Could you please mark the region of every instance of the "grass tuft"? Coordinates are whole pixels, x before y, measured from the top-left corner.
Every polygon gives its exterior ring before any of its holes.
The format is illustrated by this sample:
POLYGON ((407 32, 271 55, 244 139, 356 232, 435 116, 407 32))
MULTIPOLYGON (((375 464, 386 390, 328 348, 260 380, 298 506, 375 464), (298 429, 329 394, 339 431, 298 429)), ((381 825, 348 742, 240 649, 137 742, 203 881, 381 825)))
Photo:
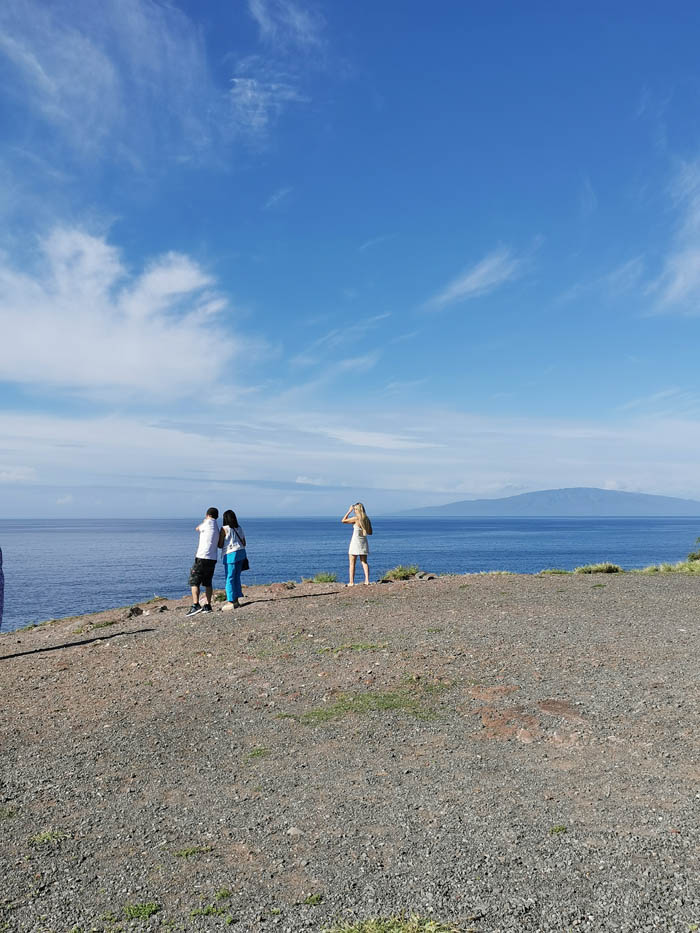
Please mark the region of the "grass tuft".
POLYGON ((392 917, 371 919, 352 924, 345 924, 324 930, 323 933, 459 933, 458 928, 450 924, 445 924, 439 921, 423 919, 417 916, 408 918, 397 916, 392 917))
POLYGON ((569 574, 573 572, 571 571, 559 568, 545 568, 538 573, 541 575, 548 575, 569 574))
POLYGON ((329 572, 321 572, 316 574, 313 578, 312 582, 317 583, 333 583, 337 582, 337 574, 329 572))
POLYGON ((692 560, 687 561, 682 561, 674 564, 670 563, 663 563, 656 565, 651 565, 635 572, 644 574, 661 573, 680 573, 689 574, 700 573, 700 561, 692 560))
POLYGON ((420 568, 416 565, 398 565, 398 566, 386 572, 381 579, 384 582, 400 581, 409 579, 419 572, 420 568))
POLYGON ((323 895, 319 893, 315 893, 307 896, 301 903, 307 905, 315 906, 321 903, 323 899, 323 895))
POLYGON ((197 908, 190 911, 190 916, 193 918, 207 916, 222 916, 228 914, 229 907, 219 906, 213 904, 202 908, 197 908))
POLYGON ((212 845, 208 845, 206 846, 196 846, 183 849, 172 853, 175 857, 187 859, 199 855, 208 853, 212 851, 212 845))
POLYGON ((123 909, 124 913, 128 919, 147 919, 161 911, 161 905, 155 901, 141 904, 126 904, 123 909))
POLYGON ((312 709, 300 714, 282 714, 282 718, 291 718, 304 725, 317 725, 340 719, 351 714, 366 714, 376 712, 403 712, 423 720, 434 718, 435 713, 426 705, 426 700, 438 692, 449 688, 453 684, 445 683, 427 683, 422 682, 393 691, 370 691, 353 694, 342 694, 332 703, 312 709))
POLYGON ((574 573, 579 574, 606 573, 625 573, 619 565, 608 562, 603 562, 596 564, 589 564, 574 568, 574 573))
POLYGON ((354 651, 359 652, 383 650, 387 648, 387 643, 378 644, 368 643, 348 643, 336 647, 326 646, 318 649, 320 653, 333 653, 337 656, 341 653, 347 651, 354 651))
POLYGON ((47 830, 36 835, 30 839, 30 845, 37 847, 54 847, 58 845, 64 840, 68 838, 68 834, 58 830, 47 830))

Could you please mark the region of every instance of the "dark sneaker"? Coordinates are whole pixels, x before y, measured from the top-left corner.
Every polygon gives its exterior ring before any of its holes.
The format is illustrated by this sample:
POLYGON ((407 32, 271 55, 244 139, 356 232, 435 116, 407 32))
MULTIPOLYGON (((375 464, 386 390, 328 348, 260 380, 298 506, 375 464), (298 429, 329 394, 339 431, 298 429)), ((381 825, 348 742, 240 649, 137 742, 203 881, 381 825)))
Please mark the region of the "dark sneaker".
POLYGON ((201 606, 201 611, 206 613, 210 613, 213 611, 211 605, 209 604, 205 604, 202 608, 201 606))
POLYGON ((199 605, 195 604, 190 607, 186 614, 186 617, 193 616, 203 611, 203 607, 199 605))

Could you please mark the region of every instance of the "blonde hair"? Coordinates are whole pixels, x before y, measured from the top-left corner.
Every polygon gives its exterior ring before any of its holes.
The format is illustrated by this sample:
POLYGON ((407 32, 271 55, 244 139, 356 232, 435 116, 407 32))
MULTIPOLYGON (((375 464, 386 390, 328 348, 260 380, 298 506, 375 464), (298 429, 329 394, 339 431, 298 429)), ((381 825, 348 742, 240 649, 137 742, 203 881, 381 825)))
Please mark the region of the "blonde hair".
POLYGON ((354 506, 355 514, 360 531, 364 535, 372 535, 372 525, 370 520, 366 513, 363 503, 358 502, 354 506))

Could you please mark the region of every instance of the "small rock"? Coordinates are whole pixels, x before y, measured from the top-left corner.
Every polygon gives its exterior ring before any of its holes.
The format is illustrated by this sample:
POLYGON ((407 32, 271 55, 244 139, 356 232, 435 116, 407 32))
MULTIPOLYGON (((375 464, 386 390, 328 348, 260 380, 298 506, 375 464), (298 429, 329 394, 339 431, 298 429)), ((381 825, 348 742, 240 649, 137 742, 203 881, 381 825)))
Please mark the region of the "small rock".
POLYGON ((287 831, 287 835, 291 837, 298 837, 303 834, 301 830, 296 827, 290 827, 287 831))

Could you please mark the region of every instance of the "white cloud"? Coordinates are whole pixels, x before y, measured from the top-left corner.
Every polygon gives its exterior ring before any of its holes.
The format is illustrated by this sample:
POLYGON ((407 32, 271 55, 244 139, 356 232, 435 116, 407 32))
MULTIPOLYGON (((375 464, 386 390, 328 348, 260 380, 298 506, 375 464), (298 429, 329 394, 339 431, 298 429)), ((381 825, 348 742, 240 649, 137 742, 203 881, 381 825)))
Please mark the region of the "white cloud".
POLYGON ((290 103, 308 103, 308 98, 284 75, 272 76, 264 72, 257 76, 242 74, 232 79, 230 95, 231 109, 235 129, 254 140, 263 140, 271 127, 290 103))
POLYGON ((382 235, 371 238, 362 243, 358 248, 359 251, 364 252, 382 243, 395 238, 397 234, 385 234, 387 235, 382 235))
POLYGON ((263 210, 270 210, 276 206, 290 195, 293 189, 291 186, 283 186, 275 191, 272 195, 269 196, 263 206, 263 210))
POLYGON ((102 239, 74 229, 57 228, 42 244, 36 273, 17 272, 7 260, 0 257, 0 332, 11 335, 12 352, 0 354, 0 380, 34 386, 55 386, 81 391, 150 392, 163 397, 179 397, 209 390, 222 375, 238 346, 216 321, 226 302, 212 290, 214 280, 186 256, 171 252, 154 260, 137 276, 130 275, 115 248, 102 239), (196 364, 209 347, 216 346, 216 353, 208 355, 206 366, 196 364))
MULTIPOLYGON (((391 317, 391 312, 384 312, 358 321, 345 327, 332 329, 310 343, 303 353, 292 358, 291 362, 297 366, 311 366, 323 363, 328 365, 330 352, 342 348, 347 352, 348 348, 357 348, 363 338, 383 321, 391 317)), ((362 354, 358 357, 346 358, 343 362, 346 368, 353 368, 353 361, 371 359, 376 361, 376 351, 370 351, 366 354, 362 354)))
POLYGON ((0 483, 12 484, 33 482, 37 477, 36 468, 19 465, 12 465, 0 464, 0 483))
POLYGON ((579 203, 581 215, 584 219, 590 217, 596 211, 598 204, 598 200, 597 195, 589 177, 587 175, 583 180, 579 195, 579 203))
POLYGON ((262 39, 272 44, 292 45, 307 49, 316 49, 322 45, 323 22, 320 16, 292 0, 248 0, 249 12, 258 25, 262 39))
POLYGON ((673 246, 666 258, 661 276, 650 286, 649 291, 658 295, 658 310, 688 314, 700 314, 700 161, 683 164, 676 176, 672 190, 673 201, 680 218, 673 246))
POLYGON ((426 308, 433 310, 440 310, 448 305, 465 301, 488 293, 519 276, 523 267, 523 260, 514 256, 511 250, 506 248, 499 248, 488 255, 478 263, 448 284, 445 288, 426 303, 426 308))
POLYGON ((97 5, 88 0, 58 0, 50 4, 30 0, 0 4, 0 53, 10 62, 21 83, 15 82, 5 89, 20 96, 28 109, 61 132, 63 141, 85 154, 115 156, 139 165, 145 158, 188 158, 206 149, 218 132, 225 95, 217 91, 211 78, 202 36, 195 24, 176 7, 147 0, 107 0, 97 5))
MULTIPOLYGON (((381 411, 347 409, 340 414, 294 403, 283 405, 276 399, 249 402, 245 424, 202 409, 191 425, 157 424, 145 415, 79 418, 0 411, 0 436, 17 451, 18 463, 35 471, 27 481, 26 503, 39 503, 41 484, 52 483, 51 497, 40 500, 55 507, 56 499, 73 493, 77 510, 83 507, 90 486, 100 487, 104 504, 98 514, 109 514, 110 504, 120 494, 135 515, 153 492, 166 509, 170 492, 199 505, 204 490, 245 480, 245 515, 264 507, 267 514, 279 512, 282 484, 294 484, 302 497, 296 510, 307 515, 342 507, 340 487, 376 489, 370 500, 377 509, 388 501, 400 508, 441 500, 568 486, 602 486, 610 482, 641 491, 700 497, 696 466, 700 453, 700 421, 698 417, 648 416, 646 412, 619 413, 613 422, 590 422, 527 418, 492 418, 432 407, 412 407, 410 425, 402 425, 403 409, 384 404, 381 411), (303 487, 321 482, 337 492, 303 487)), ((20 482, 0 484, 0 511, 21 514, 14 505, 23 487, 20 482)), ((4 470, 14 470, 12 456, 4 456, 4 470)))

